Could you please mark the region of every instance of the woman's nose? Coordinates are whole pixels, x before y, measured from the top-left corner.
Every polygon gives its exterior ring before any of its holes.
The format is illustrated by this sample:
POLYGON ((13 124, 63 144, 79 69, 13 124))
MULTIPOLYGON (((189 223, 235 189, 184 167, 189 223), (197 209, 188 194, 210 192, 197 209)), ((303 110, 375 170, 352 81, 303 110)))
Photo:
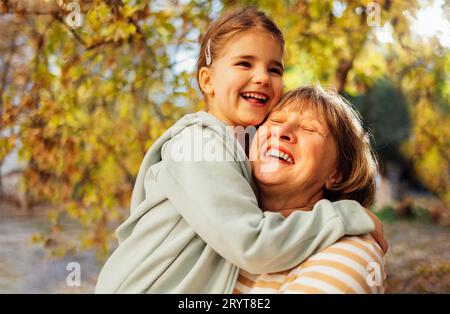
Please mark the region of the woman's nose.
POLYGON ((280 136, 280 140, 281 139, 288 141, 288 142, 292 142, 293 138, 294 137, 290 134, 283 134, 280 136))
POLYGON ((294 126, 291 122, 287 121, 274 127, 278 130, 275 131, 277 135, 277 136, 280 140, 289 142, 290 143, 296 143, 297 139, 297 138, 294 131, 294 126))

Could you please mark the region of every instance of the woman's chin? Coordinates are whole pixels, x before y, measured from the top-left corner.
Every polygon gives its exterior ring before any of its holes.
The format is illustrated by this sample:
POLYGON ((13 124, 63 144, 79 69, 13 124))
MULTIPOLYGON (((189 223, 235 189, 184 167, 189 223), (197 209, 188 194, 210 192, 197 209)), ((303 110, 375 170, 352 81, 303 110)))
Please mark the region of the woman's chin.
POLYGON ((282 182, 282 178, 278 173, 269 171, 263 171, 259 170, 261 171, 256 171, 254 174, 255 180, 256 180, 258 184, 269 185, 274 185, 281 184, 282 182))
POLYGON ((283 177, 290 174, 289 173, 294 169, 292 167, 293 165, 283 161, 278 160, 277 158, 269 157, 261 157, 261 158, 258 162, 258 166, 257 168, 258 172, 265 176, 270 177, 276 178, 279 177, 283 177))

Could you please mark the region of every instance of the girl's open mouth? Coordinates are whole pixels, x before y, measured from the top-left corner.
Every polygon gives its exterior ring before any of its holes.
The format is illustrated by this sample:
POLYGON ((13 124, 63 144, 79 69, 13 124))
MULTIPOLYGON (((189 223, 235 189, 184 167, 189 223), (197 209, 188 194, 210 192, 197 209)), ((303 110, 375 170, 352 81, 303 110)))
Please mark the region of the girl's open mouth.
POLYGON ((239 95, 247 101, 253 104, 261 105, 265 104, 268 100, 269 98, 266 94, 254 92, 244 92, 239 95))

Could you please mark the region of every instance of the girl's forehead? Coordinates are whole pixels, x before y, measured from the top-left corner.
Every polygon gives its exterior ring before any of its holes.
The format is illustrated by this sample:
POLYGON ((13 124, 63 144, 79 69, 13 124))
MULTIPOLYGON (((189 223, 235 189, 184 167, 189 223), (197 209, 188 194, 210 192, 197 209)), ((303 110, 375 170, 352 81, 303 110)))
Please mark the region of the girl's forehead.
POLYGON ((232 58, 241 55, 261 53, 259 45, 260 44, 267 48, 266 53, 272 54, 274 58, 281 60, 283 56, 282 46, 273 34, 265 30, 255 28, 253 29, 237 32, 225 39, 218 51, 218 57, 227 57, 232 58), (279 47, 278 54, 276 49, 273 48, 279 47))

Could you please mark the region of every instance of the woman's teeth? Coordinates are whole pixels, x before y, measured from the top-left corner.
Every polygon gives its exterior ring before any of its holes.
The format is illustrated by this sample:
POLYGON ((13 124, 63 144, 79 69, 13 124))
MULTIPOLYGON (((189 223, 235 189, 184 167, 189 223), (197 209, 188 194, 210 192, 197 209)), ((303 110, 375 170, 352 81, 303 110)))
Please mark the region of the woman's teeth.
POLYGON ((266 156, 269 156, 281 159, 290 163, 293 163, 293 159, 287 154, 276 149, 272 148, 267 151, 266 156))

